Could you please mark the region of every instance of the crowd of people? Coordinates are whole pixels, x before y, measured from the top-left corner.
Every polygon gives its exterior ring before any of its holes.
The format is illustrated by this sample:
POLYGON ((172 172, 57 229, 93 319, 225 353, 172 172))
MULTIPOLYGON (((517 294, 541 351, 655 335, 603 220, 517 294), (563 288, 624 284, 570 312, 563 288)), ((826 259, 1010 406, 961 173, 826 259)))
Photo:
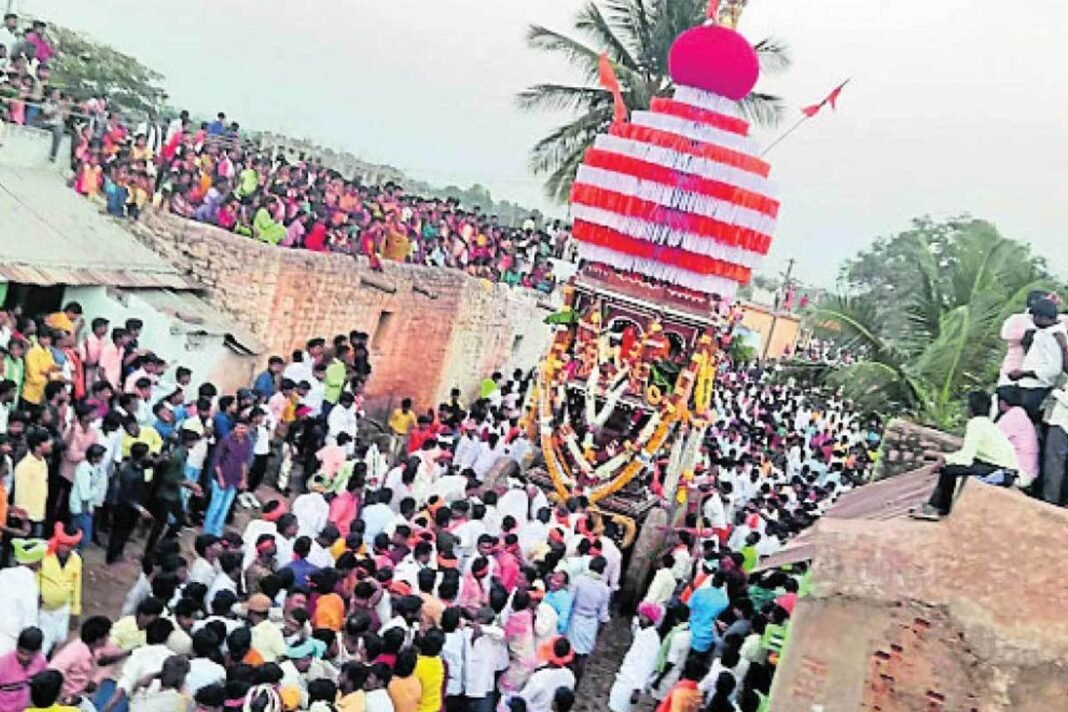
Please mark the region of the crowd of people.
POLYGON ((69 121, 80 109, 68 94, 53 85, 50 62, 57 54, 48 37, 46 23, 39 19, 20 27, 18 14, 8 12, 4 16, 0 34, 0 142, 7 123, 36 127, 52 132, 51 160, 55 161, 69 121))
MULTIPOLYGON (((593 514, 583 496, 554 503, 522 477, 497 480, 495 466, 505 457, 526 468, 534 450, 521 423, 530 374, 492 374, 469 405, 455 389, 447 401, 422 411, 405 399, 386 421, 387 437, 363 437, 362 393, 372 371, 364 333, 312 339, 288 359, 273 356, 249 388, 225 395, 209 382, 194 386, 182 364, 166 364, 142 340, 137 319, 119 325, 85 317, 79 304, 34 319, 15 311, 0 315, 0 519, 9 566, 0 572, 0 709, 142 710, 505 711, 567 712, 610 611, 617 611, 624 557, 616 522, 593 514), (95 545, 109 564, 135 560, 141 571, 118 611, 95 611, 83 618, 83 555, 95 545), (192 551, 182 548, 182 531, 196 528, 192 551)), ((800 586, 800 571, 755 574, 758 561, 817 518, 839 493, 866 479, 881 432, 838 399, 768 382, 761 370, 722 373, 713 403, 718 416, 688 491, 689 512, 672 535, 634 618, 634 641, 621 664, 607 704, 615 712, 628 712, 648 694, 662 710, 755 710, 769 687, 776 649, 800 586)))
POLYGON ((136 219, 146 208, 155 208, 282 247, 365 256, 376 266, 387 260, 455 268, 489 280, 551 293, 556 283, 551 259, 575 260, 575 247, 567 227, 559 219, 540 226, 531 217, 518 227, 503 225, 496 215, 460 205, 459 201, 406 194, 399 185, 364 186, 302 153, 296 161, 242 139, 240 125, 219 112, 214 121, 194 122, 186 110, 166 122, 155 112, 132 122, 104 96, 75 97, 53 84, 50 63, 60 51, 48 40, 46 24, 39 20, 21 28, 16 14, 8 13, 0 30, 0 121, 48 129, 53 135, 51 158, 55 162, 64 134, 72 134, 73 189, 99 202, 113 216, 136 219))
POLYGON ((185 112, 165 125, 152 119, 135 127, 127 127, 119 114, 100 107, 96 117, 77 132, 74 150, 74 190, 103 202, 111 215, 134 218, 151 205, 178 216, 209 224, 280 247, 364 256, 376 267, 386 260, 460 269, 479 277, 548 292, 555 288, 551 259, 571 256, 570 234, 559 221, 540 227, 530 218, 518 229, 501 224, 497 216, 462 207, 457 200, 422 197, 405 193, 399 185, 365 186, 312 159, 287 160, 284 155, 240 141, 237 123, 228 123, 222 113, 214 122, 194 124, 185 112))

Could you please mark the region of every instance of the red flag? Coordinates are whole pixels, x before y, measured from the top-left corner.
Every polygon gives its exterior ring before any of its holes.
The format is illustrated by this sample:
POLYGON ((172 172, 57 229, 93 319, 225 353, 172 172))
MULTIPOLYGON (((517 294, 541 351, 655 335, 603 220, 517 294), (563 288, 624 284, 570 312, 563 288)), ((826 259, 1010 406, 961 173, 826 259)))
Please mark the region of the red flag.
POLYGON ((826 105, 830 105, 832 110, 836 110, 837 101, 844 87, 851 80, 847 79, 831 91, 822 101, 817 104, 804 107, 801 110, 805 116, 811 118, 818 114, 821 109, 826 105))
POLYGON ((606 89, 612 92, 614 101, 614 115, 613 119, 614 123, 622 123, 626 121, 628 116, 628 112, 623 96, 620 84, 607 54, 601 53, 599 63, 599 75, 601 85, 606 89))

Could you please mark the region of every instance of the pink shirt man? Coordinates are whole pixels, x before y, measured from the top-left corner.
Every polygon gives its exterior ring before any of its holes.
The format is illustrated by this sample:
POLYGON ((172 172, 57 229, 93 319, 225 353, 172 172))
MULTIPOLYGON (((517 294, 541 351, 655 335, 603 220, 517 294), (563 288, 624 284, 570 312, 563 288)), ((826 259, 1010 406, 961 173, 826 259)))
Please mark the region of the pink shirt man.
POLYGON ((94 654, 87 644, 77 638, 59 651, 48 666, 62 673, 64 677, 62 692, 63 698, 80 696, 84 693, 97 668, 94 654))
POLYGON ((1038 472, 1039 446, 1034 425, 1022 407, 1011 407, 997 420, 997 427, 1009 440, 1015 452, 1022 479, 1028 482, 1034 479, 1038 472))
POLYGON ((320 470, 326 476, 333 477, 344 463, 346 459, 346 453, 344 447, 333 445, 326 445, 315 454, 321 463, 320 470))
POLYGON ((38 653, 31 659, 28 665, 24 666, 18 658, 18 651, 14 650, 0 657, 0 712, 21 712, 29 707, 30 699, 29 681, 32 677, 46 668, 47 664, 46 660, 42 654, 38 653))
POLYGON ((121 379, 122 363, 125 356, 125 348, 117 346, 113 341, 109 341, 102 347, 99 359, 99 366, 108 382, 109 382, 117 393, 120 389, 121 385, 121 379))

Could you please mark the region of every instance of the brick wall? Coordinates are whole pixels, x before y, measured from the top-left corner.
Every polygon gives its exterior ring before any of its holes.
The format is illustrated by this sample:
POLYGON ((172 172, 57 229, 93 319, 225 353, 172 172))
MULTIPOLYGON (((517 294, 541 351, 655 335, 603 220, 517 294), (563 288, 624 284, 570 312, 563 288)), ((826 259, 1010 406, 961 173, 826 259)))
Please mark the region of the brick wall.
POLYGON ((950 453, 960 448, 962 441, 959 437, 912 423, 903 419, 895 419, 890 422, 885 429, 881 451, 882 455, 877 465, 874 479, 885 479, 916 470, 930 463, 927 453, 950 453))
POLYGON ((533 364, 547 346, 549 331, 542 323, 549 309, 532 295, 469 277, 457 271, 388 263, 382 272, 371 271, 365 260, 339 255, 316 254, 272 247, 210 227, 161 215, 148 215, 133 228, 136 235, 204 287, 207 299, 268 344, 271 352, 287 356, 312 336, 330 337, 356 329, 370 333, 374 372, 367 391, 371 409, 379 412, 405 396, 411 396, 421 408, 444 399, 451 387, 460 387, 468 396, 476 392, 478 381, 493 370, 533 364))
POLYGON ((938 524, 901 518, 886 520, 824 518, 817 527, 811 591, 795 604, 788 647, 773 683, 771 712, 882 710, 886 712, 1022 712, 1068 709, 1068 616, 1068 591, 1063 584, 1068 571, 1062 551, 1068 546, 1068 510, 1031 499, 1019 492, 968 481, 950 516, 938 524))

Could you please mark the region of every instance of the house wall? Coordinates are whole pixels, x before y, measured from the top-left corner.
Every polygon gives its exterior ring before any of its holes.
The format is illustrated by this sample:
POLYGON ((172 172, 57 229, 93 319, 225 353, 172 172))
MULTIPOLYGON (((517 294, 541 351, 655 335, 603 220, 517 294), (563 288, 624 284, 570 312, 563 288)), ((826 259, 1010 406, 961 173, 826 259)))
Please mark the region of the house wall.
POLYGON ((148 348, 167 361, 166 379, 173 381, 175 369, 179 366, 190 367, 194 386, 209 380, 225 392, 249 384, 257 364, 255 358, 237 354, 224 344, 224 337, 218 334, 188 335, 188 326, 176 323, 172 317, 158 312, 149 303, 132 293, 99 286, 85 287, 66 287, 64 301, 77 301, 81 303, 88 321, 98 317, 110 319, 110 328, 122 325, 128 318, 140 318, 144 323, 140 343, 144 348, 148 348))
POLYGON ((743 306, 743 315, 742 324, 760 335, 761 345, 758 355, 764 358, 780 358, 786 353, 787 349, 793 350, 796 346, 800 333, 800 321, 796 316, 786 313, 776 313, 765 307, 746 302, 743 306))
POLYGON ((267 344, 271 352, 286 356, 314 336, 328 337, 358 329, 370 334, 373 372, 367 391, 369 409, 381 412, 408 395, 423 409, 444 399, 452 387, 460 387, 468 397, 476 392, 480 380, 493 370, 534 365, 546 348, 550 333, 542 321, 552 308, 533 294, 472 278, 457 271, 387 262, 383 271, 372 271, 365 260, 348 256, 279 249, 211 227, 162 215, 145 216, 134 228, 139 238, 204 287, 206 299, 267 344))

